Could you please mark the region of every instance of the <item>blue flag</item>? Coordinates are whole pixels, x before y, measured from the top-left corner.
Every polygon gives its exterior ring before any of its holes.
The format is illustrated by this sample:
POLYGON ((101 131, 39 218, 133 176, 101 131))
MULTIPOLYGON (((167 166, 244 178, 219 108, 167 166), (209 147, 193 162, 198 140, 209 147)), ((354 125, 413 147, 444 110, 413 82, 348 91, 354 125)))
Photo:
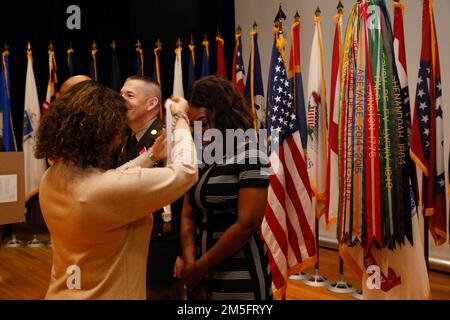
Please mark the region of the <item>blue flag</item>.
POLYGON ((136 64, 136 74, 139 75, 143 76, 144 74, 144 64, 143 51, 141 47, 139 40, 136 49, 136 59, 137 57, 136 64))
POLYGON ((265 128, 266 116, 266 110, 262 77, 261 66, 258 45, 257 37, 257 33, 254 31, 250 33, 251 37, 251 49, 249 62, 248 67, 247 77, 245 89, 245 96, 251 105, 253 114, 257 121, 256 129, 265 128))
POLYGON ((195 46, 192 44, 190 44, 189 47, 190 52, 189 59, 188 74, 187 85, 187 89, 189 90, 191 86, 196 79, 195 70, 195 50, 194 52, 195 46))
POLYGON ((3 142, 5 147, 5 151, 10 152, 17 151, 17 146, 14 134, 12 121, 11 108, 10 98, 9 73, 9 63, 8 59, 9 53, 7 50, 2 53, 2 60, 0 80, 0 110, 3 114, 3 128, 2 132, 3 138, 3 142))
POLYGON ((112 53, 111 78, 111 88, 119 92, 121 84, 120 77, 120 67, 118 55, 116 47, 116 43, 114 41, 111 45, 112 49, 112 53))
POLYGON ((209 43, 206 39, 202 42, 203 48, 204 46, 203 53, 202 64, 201 77, 207 76, 210 75, 209 56, 209 43))

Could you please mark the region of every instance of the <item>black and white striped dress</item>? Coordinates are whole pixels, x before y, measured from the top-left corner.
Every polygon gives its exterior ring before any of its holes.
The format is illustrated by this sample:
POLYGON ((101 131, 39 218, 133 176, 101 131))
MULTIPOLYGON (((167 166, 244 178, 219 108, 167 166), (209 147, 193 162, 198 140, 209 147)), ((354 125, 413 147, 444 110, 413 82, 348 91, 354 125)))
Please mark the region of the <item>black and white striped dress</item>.
MULTIPOLYGON (((267 188, 269 184, 268 176, 261 173, 261 169, 266 170, 261 163, 251 164, 250 159, 257 153, 240 148, 240 152, 236 151, 234 157, 228 159, 224 158, 224 163, 208 165, 203 164, 199 166, 199 181, 188 193, 189 201, 195 212, 197 228, 196 241, 198 258, 214 245, 222 235, 237 219, 238 196, 240 188, 253 187, 267 188)), ((241 250, 214 267, 208 272, 208 288, 212 300, 266 300, 272 298, 271 283, 271 277, 266 247, 260 237, 259 233, 255 232, 241 250)))

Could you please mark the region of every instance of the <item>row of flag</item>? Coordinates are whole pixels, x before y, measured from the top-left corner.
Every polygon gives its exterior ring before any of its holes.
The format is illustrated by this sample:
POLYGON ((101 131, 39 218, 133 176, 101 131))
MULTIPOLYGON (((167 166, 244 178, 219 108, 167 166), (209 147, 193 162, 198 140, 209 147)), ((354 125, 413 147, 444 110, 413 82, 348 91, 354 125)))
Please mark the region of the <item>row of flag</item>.
POLYGON ((403 4, 396 1, 394 5, 394 26, 393 30, 384 0, 359 0, 353 6, 348 19, 347 28, 343 30, 343 5, 339 5, 335 20, 335 33, 333 46, 330 103, 327 107, 320 9, 316 10, 314 34, 311 51, 306 106, 295 98, 302 97, 301 74, 297 44, 296 20, 291 31, 291 53, 288 72, 284 48, 287 41, 280 27, 282 14, 274 29, 275 35, 268 82, 267 105, 267 128, 269 132, 269 156, 271 169, 268 203, 262 227, 262 234, 268 248, 275 295, 283 297, 286 291, 287 277, 311 265, 317 260, 315 226, 323 214, 327 223, 337 222, 337 234, 341 256, 360 276, 364 284, 368 276, 365 271, 371 263, 381 267, 381 290, 362 290, 365 298, 421 299, 430 297, 428 277, 417 216, 419 203, 415 161, 424 174, 422 190, 424 211, 429 218, 431 233, 437 245, 444 243, 447 237, 443 140, 443 111, 438 49, 431 1, 424 0, 422 51, 413 121, 411 117, 406 68, 406 55, 403 30, 403 4))
MULTIPOLYGON (((51 103, 58 96, 58 86, 57 67, 54 48, 51 42, 48 49, 48 65, 49 75, 46 95, 41 106, 38 99, 34 74, 32 52, 30 44, 27 49, 27 66, 23 131, 23 147, 25 160, 26 200, 30 199, 38 190, 40 178, 46 167, 45 161, 35 159, 32 151, 35 143, 35 136, 39 123, 40 117, 51 107, 51 103)), ((251 102, 255 114, 255 118, 262 119, 265 113, 264 106, 261 70, 257 40, 256 24, 252 32, 252 46, 251 59, 248 72, 252 74, 248 81, 253 81, 253 84, 247 83, 248 91, 244 91, 245 73, 242 58, 242 47, 240 39, 240 32, 236 32, 236 47, 233 67, 237 70, 234 82, 242 94, 246 94, 251 102)), ((3 149, 8 152, 18 151, 19 147, 14 132, 11 111, 11 93, 9 79, 9 52, 6 48, 2 54, 0 85, 0 134, 3 149)), ((179 40, 175 52, 174 84, 173 89, 174 95, 184 96, 181 61, 182 47, 179 40)), ((112 50, 111 83, 112 88, 119 90, 121 85, 120 80, 120 68, 116 42, 111 43, 112 50)), ((216 36, 218 68, 216 72, 217 76, 227 77, 225 58, 223 51, 224 42, 220 35, 216 36)), ((153 79, 161 85, 161 59, 162 45, 159 39, 154 50, 155 60, 153 71, 153 79)), ((201 68, 202 76, 210 75, 209 48, 209 43, 206 38, 202 41, 203 51, 203 56, 201 68)), ((196 66, 194 47, 192 40, 188 48, 190 56, 188 86, 196 80, 195 66, 196 66)), ((98 81, 97 61, 96 57, 98 50, 95 41, 91 47, 91 58, 90 77, 98 81)), ((136 73, 143 75, 144 65, 144 59, 141 45, 138 40, 136 47, 136 73)), ((71 45, 67 52, 67 61, 69 76, 74 76, 73 59, 74 50, 71 45)), ((258 122, 258 126, 263 127, 262 122, 258 122)))
MULTIPOLYGON (((41 176, 47 167, 44 159, 39 160, 34 157, 33 149, 35 144, 35 133, 39 124, 41 113, 41 108, 38 97, 33 68, 33 60, 30 45, 28 45, 27 52, 27 64, 25 94, 24 107, 23 138, 24 163, 25 177, 25 198, 27 202, 32 196, 38 192, 38 188, 41 176)), ((2 133, 3 146, 6 152, 13 152, 18 150, 17 141, 13 129, 11 111, 11 95, 9 79, 9 52, 6 48, 2 55, 2 60, 0 82, 0 115, 2 115, 2 133)), ((49 87, 47 90, 47 95, 42 107, 42 112, 48 109, 49 105, 48 103, 49 97, 53 90, 49 83, 49 87)), ((51 65, 54 61, 54 57, 49 54, 49 64, 51 65)), ((55 75, 50 73, 50 80, 55 75)))
MULTIPOLYGON (((254 118, 254 127, 258 129, 266 127, 266 112, 260 58, 258 44, 258 39, 257 26, 255 22, 250 33, 251 39, 251 45, 247 75, 246 76, 242 52, 242 29, 238 27, 235 34, 235 42, 232 66, 232 74, 230 80, 235 85, 239 92, 245 96, 249 102, 254 118)), ((182 61, 182 46, 179 39, 175 51, 175 58, 173 88, 173 95, 184 96, 183 84, 182 61)), ((228 79, 227 70, 224 52, 224 41, 219 34, 216 38, 217 51, 217 66, 216 75, 228 79)), ((189 59, 187 88, 189 88, 196 79, 196 75, 195 71, 196 63, 194 50, 195 46, 192 40, 189 46, 189 59)), ((210 67, 209 43, 206 39, 202 42, 203 50, 201 72, 201 77, 207 76, 211 74, 210 67)), ((160 65, 160 56, 156 56, 153 78, 159 80, 156 66, 160 65)))

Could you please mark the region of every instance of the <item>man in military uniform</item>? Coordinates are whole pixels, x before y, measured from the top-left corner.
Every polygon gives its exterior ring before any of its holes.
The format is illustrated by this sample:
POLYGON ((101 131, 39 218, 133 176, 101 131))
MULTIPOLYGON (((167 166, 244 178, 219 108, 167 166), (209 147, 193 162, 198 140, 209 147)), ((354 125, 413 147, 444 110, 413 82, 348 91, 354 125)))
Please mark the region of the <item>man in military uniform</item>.
MULTIPOLYGON (((184 299, 184 287, 182 281, 174 276, 174 269, 176 261, 180 262, 181 251, 180 246, 180 229, 182 198, 171 205, 172 221, 164 222, 162 214, 163 210, 153 213, 154 223, 151 237, 147 270, 147 277, 148 299, 154 300, 163 299, 184 299)), ((128 78, 120 91, 127 103, 127 120, 130 130, 125 143, 119 156, 119 165, 136 157, 146 148, 150 148, 163 130, 164 126, 159 116, 160 109, 162 102, 162 95, 160 86, 149 77, 136 75, 128 78)))

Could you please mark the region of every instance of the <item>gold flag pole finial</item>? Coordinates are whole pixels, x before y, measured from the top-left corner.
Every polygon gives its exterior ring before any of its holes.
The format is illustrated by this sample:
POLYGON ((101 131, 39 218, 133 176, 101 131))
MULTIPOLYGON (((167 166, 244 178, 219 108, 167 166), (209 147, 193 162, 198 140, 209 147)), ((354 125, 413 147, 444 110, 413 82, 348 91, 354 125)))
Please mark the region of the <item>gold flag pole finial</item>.
POLYGON ((9 47, 7 43, 5 41, 4 46, 4 51, 8 51, 9 47))
POLYGON ((300 16, 298 12, 297 10, 294 16, 295 21, 299 21, 300 20, 300 16))
POLYGON ((344 8, 344 6, 340 0, 337 7, 338 12, 342 12, 344 8))
POLYGON ((220 37, 221 37, 220 29, 217 25, 217 36, 220 37))
POLYGON ((279 8, 274 20, 274 22, 281 22, 282 20, 286 20, 286 16, 282 9, 281 4, 280 2, 279 7, 279 8))
POLYGON ((315 16, 317 17, 321 16, 321 11, 318 5, 317 8, 315 12, 315 16))
POLYGON ((242 33, 242 29, 239 23, 236 29, 236 31, 239 35, 240 34, 242 33))
POLYGON ((161 48, 162 50, 162 44, 159 38, 158 37, 156 44, 156 48, 160 50, 161 48))
POLYGON ((135 46, 137 47, 135 48, 141 48, 142 45, 141 44, 140 40, 138 39, 135 46))
POLYGON ((31 50, 31 44, 29 40, 27 43, 27 49, 28 51, 31 50))
POLYGON ((50 42, 48 46, 49 51, 53 51, 54 50, 54 46, 50 40, 50 42))
POLYGON ((97 45, 95 41, 96 40, 94 40, 91 46, 92 49, 95 50, 97 49, 97 45))
POLYGON ((72 42, 70 39, 69 44, 69 49, 72 50, 73 49, 72 42))
POLYGON ((282 20, 286 20, 286 16, 282 9, 281 4, 282 3, 280 3, 277 15, 276 15, 274 20, 275 24, 275 27, 277 27, 279 31, 280 34, 282 34, 282 20))
POLYGON ((191 46, 194 45, 194 38, 192 32, 190 35, 190 44, 191 46))
POLYGON ((207 34, 205 31, 204 36, 204 41, 207 41, 207 34))
POLYGON ((257 28, 258 26, 255 20, 252 27, 253 32, 257 32, 257 28))
POLYGON ((176 44, 178 49, 179 48, 182 46, 182 43, 179 37, 176 44))
POLYGON ((116 49, 117 45, 114 39, 113 38, 111 45, 110 46, 114 49, 116 49))

